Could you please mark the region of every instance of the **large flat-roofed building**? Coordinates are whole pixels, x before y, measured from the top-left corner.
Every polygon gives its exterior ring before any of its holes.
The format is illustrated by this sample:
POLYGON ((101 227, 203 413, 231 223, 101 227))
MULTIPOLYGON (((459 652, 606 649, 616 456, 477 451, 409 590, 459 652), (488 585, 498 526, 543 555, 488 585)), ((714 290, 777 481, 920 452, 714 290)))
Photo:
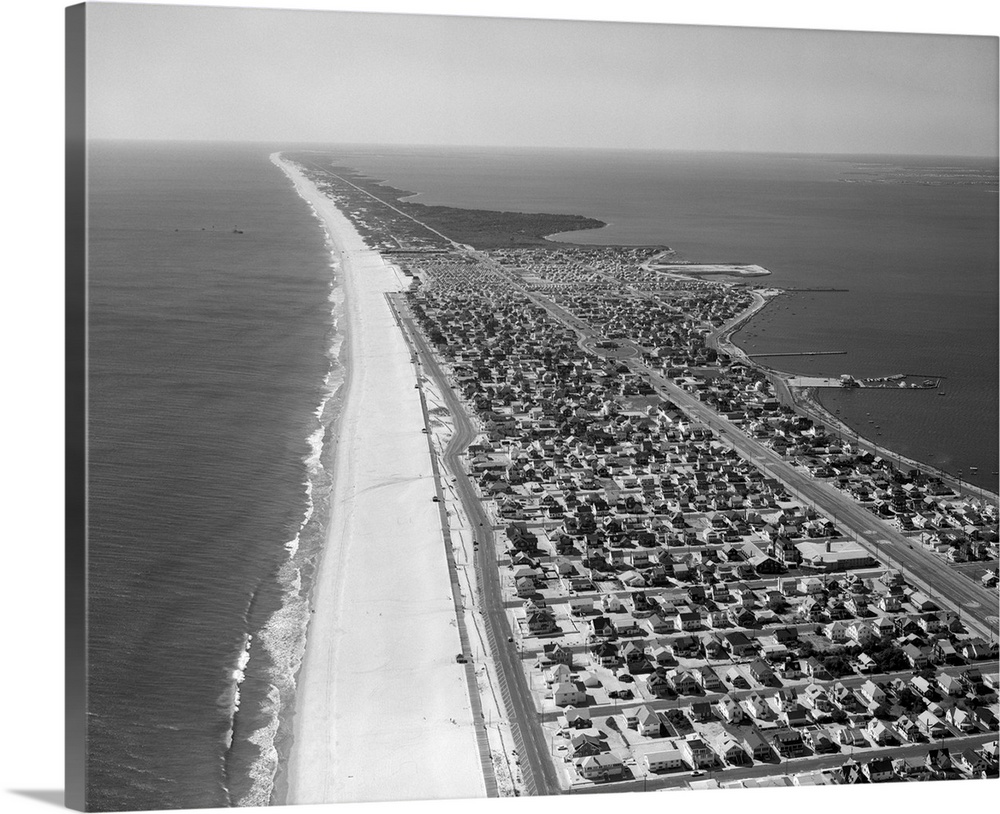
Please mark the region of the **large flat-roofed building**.
POLYGON ((875 560, 871 556, 860 544, 849 540, 841 541, 800 542, 795 544, 801 556, 803 565, 819 570, 828 571, 839 571, 867 567, 874 564, 875 560))

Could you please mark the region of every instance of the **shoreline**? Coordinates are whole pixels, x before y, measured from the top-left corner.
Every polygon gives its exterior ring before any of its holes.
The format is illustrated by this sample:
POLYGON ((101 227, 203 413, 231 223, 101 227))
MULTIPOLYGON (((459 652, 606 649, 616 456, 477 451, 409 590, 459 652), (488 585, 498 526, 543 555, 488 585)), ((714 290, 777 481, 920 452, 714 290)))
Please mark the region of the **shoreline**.
MULTIPOLYGON (((298 697, 297 688, 307 642, 312 590, 317 581, 333 506, 332 501, 336 457, 339 444, 341 422, 352 379, 350 338, 346 329, 346 308, 340 251, 327 233, 327 249, 333 259, 330 265, 332 272, 330 300, 332 304, 331 314, 335 321, 334 335, 339 337, 339 345, 330 347, 329 358, 338 365, 343 374, 340 383, 327 397, 318 416, 324 431, 320 440, 319 463, 326 478, 318 486, 326 491, 313 496, 317 514, 312 518, 318 525, 313 536, 320 538, 306 553, 306 557, 298 569, 300 582, 298 594, 305 604, 306 626, 302 632, 298 666, 291 675, 292 691, 290 700, 284 701, 278 713, 277 729, 272 741, 275 768, 267 801, 267 805, 285 805, 288 792, 288 764, 293 743, 298 697)), ((321 225, 323 220, 307 200, 303 199, 321 225)))
POLYGON ((823 404, 818 393, 809 393, 813 388, 791 386, 788 381, 798 375, 765 365, 749 357, 744 349, 733 338, 736 333, 744 328, 775 298, 783 294, 785 290, 774 288, 754 291, 755 297, 760 296, 762 301, 751 306, 712 335, 720 352, 730 352, 731 357, 766 374, 774 384, 781 400, 810 417, 855 438, 860 446, 870 449, 874 454, 897 460, 906 465, 943 478, 947 482, 970 494, 979 493, 994 502, 1000 501, 1000 494, 966 481, 925 462, 910 458, 873 441, 832 413, 823 404))
POLYGON ((290 748, 281 773, 285 804, 485 796, 464 672, 453 658, 460 648, 437 507, 431 499, 435 486, 410 355, 383 295, 406 287, 399 274, 365 243, 344 215, 299 170, 276 154, 271 155, 321 221, 340 260, 339 273, 344 287, 348 367, 332 472, 331 517, 311 594, 312 611, 297 687, 290 748))

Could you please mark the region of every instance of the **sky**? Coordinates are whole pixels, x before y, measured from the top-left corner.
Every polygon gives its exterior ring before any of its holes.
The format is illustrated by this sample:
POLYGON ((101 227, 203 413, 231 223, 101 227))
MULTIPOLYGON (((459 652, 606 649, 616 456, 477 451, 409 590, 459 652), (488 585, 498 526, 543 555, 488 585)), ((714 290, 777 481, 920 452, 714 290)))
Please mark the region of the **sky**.
POLYGON ((992 155, 997 154, 997 39, 993 37, 870 33, 404 15, 88 3, 88 133, 91 138, 168 139, 724 150, 784 152, 992 155))

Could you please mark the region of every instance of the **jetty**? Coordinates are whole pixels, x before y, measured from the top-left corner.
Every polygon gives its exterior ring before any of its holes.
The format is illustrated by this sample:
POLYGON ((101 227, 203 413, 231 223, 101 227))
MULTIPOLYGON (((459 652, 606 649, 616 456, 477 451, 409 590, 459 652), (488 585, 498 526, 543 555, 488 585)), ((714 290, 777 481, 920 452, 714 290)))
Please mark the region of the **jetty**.
POLYGON ((843 288, 823 287, 818 288, 800 287, 788 287, 783 289, 785 292, 799 292, 822 293, 844 293, 849 292, 850 289, 843 288))
POLYGON ((848 351, 842 350, 833 350, 831 351, 787 352, 777 352, 769 353, 763 352, 746 354, 748 358, 767 357, 788 357, 813 356, 846 355, 848 351))

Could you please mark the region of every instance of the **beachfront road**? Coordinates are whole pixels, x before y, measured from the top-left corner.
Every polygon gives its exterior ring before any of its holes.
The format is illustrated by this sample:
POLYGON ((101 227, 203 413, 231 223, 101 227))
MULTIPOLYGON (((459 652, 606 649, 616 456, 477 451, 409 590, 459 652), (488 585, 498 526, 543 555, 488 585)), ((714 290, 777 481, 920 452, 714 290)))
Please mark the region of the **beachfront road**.
POLYGON ((487 629, 487 633, 520 762, 526 792, 531 796, 558 794, 560 790, 556 774, 527 682, 516 646, 508 641, 512 634, 501 589, 499 568, 493 538, 492 522, 484 510, 482 501, 462 466, 462 456, 476 435, 476 430, 417 326, 404 298, 392 295, 392 301, 419 359, 423 371, 437 383, 454 421, 454 432, 444 452, 444 465, 457 479, 454 485, 474 531, 479 530, 477 554, 477 578, 480 589, 480 607, 487 629))

